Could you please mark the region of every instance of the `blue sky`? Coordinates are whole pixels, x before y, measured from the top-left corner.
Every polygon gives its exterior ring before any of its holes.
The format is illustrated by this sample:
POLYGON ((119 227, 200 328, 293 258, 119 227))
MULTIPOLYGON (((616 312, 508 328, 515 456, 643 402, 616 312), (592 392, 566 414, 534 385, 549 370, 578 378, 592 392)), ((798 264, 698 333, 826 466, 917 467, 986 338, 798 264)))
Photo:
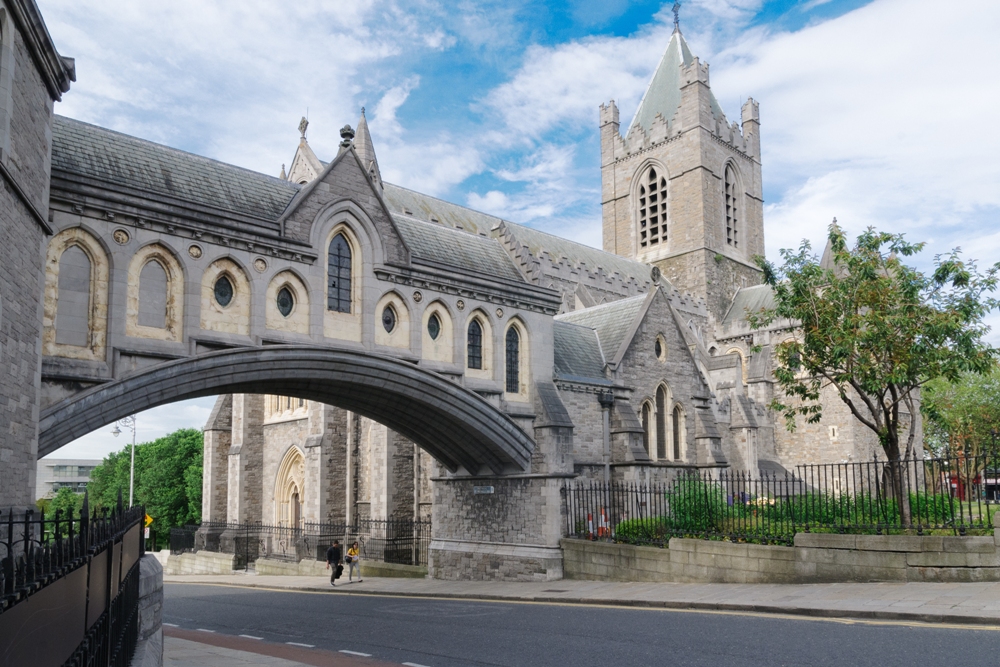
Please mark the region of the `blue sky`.
MULTIPOLYGON (((613 0, 449 2, 431 0, 351 2, 245 0, 239 3, 186 0, 37 0, 60 51, 77 59, 78 80, 56 112, 274 175, 295 151, 299 118, 309 112, 309 141, 322 159, 334 155, 341 125, 354 124, 365 106, 384 179, 593 245, 600 245, 598 104, 615 98, 626 127, 672 32, 671 2, 613 0)), ((769 257, 807 237, 819 245, 833 216, 851 233, 873 224, 930 243, 922 262, 957 245, 986 264, 1000 260, 1000 160, 1000 138, 991 117, 1000 104, 996 68, 1000 61, 1000 2, 973 0, 944 4, 930 0, 689 0, 680 9, 682 29, 695 54, 711 64, 712 88, 730 119, 738 119, 741 102, 751 95, 761 104, 766 239, 769 257)), ((211 402, 202 401, 145 416, 147 438, 179 425, 202 426, 211 402)), ((94 434, 57 455, 101 455, 115 445, 94 434)))

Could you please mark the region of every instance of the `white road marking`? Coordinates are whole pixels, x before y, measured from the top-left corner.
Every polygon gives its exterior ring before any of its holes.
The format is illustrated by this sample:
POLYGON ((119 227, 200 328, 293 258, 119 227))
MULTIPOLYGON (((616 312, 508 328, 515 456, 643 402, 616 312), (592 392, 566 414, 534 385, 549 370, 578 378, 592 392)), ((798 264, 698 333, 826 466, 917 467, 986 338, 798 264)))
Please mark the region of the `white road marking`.
POLYGON ((261 637, 253 636, 245 634, 241 634, 238 636, 245 638, 247 638, 257 640, 262 640, 263 638, 261 637))
POLYGON ((162 625, 170 627, 179 627, 179 625, 170 623, 163 622, 162 625))
POLYGON ((211 633, 215 633, 215 631, 213 630, 201 628, 197 628, 197 631, 199 631, 211 633))
POLYGON ((409 662, 405 662, 401 664, 407 667, 427 667, 427 666, 416 663, 409 662))
POLYGON ((339 652, 341 653, 358 656, 363 657, 371 657, 371 654, 359 652, 348 650, 340 650, 339 652))
POLYGON ((315 648, 315 645, 293 642, 286 642, 286 644, 291 645, 302 647, 311 648, 315 648))

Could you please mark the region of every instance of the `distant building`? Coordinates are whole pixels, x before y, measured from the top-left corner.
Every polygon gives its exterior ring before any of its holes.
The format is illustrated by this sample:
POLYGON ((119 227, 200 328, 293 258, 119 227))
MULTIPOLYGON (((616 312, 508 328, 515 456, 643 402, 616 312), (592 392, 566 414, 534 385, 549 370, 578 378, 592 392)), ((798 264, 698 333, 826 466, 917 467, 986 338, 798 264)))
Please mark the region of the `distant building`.
POLYGON ((101 460, 89 459, 42 459, 37 462, 35 499, 52 498, 61 488, 68 487, 75 492, 84 492, 93 470, 101 464, 101 460))

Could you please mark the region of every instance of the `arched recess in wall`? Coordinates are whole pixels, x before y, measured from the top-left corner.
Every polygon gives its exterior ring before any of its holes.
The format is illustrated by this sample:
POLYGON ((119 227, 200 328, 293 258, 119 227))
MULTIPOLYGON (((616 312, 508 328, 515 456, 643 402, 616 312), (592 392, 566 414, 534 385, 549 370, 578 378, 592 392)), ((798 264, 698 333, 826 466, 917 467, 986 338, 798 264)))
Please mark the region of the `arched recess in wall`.
POLYGON ((183 327, 184 275, 182 266, 171 251, 161 244, 155 243, 140 248, 129 263, 128 276, 126 322, 126 336, 172 341, 182 340, 183 327))
POLYGON ((656 389, 655 398, 655 440, 656 444, 655 455, 655 460, 667 460, 671 457, 671 453, 668 449, 668 433, 670 426, 670 417, 669 412, 672 401, 671 391, 665 383, 661 383, 656 389))
POLYGON ((305 459, 303 453, 298 447, 293 445, 289 449, 279 466, 274 488, 275 516, 280 526, 300 527, 302 519, 301 507, 304 496, 305 466, 305 459))
POLYGON ((742 253, 746 247, 745 226, 745 200, 743 183, 739 169, 733 160, 727 160, 723 168, 723 198, 724 234, 725 248, 742 253))
POLYGON ((529 390, 531 374, 530 363, 530 342, 527 329, 523 322, 518 318, 512 318, 505 329, 504 342, 504 375, 505 393, 507 400, 523 402, 530 400, 530 394, 529 390))
POLYGON ((449 311, 442 301, 434 301, 426 307, 422 316, 421 355, 423 359, 451 363, 454 358, 455 341, 453 320, 449 311))
POLYGON ((680 404, 675 404, 671 413, 670 424, 670 442, 671 456, 673 460, 678 461, 682 460, 686 446, 686 426, 685 413, 680 404))
POLYGON ((471 312, 467 320, 465 330, 465 342, 466 374, 470 377, 485 379, 494 379, 494 339, 493 328, 488 317, 484 311, 477 309, 471 312))
POLYGON ((324 299, 324 337, 360 342, 362 338, 362 319, 364 310, 362 301, 364 254, 357 235, 353 228, 344 221, 333 226, 324 243, 325 254, 324 272, 325 278, 324 299))
POLYGON ((632 183, 632 214, 636 236, 635 242, 638 255, 667 249, 669 237, 669 227, 668 196, 669 178, 666 168, 658 161, 649 159, 645 161, 635 172, 632 183))
POLYGON ((201 284, 201 326, 202 330, 242 335, 250 335, 251 297, 250 283, 243 268, 229 257, 216 260, 204 271, 201 284))
POLYGON ((641 423, 643 430, 642 443, 647 454, 651 454, 652 433, 653 423, 652 416, 654 412, 652 402, 647 400, 642 403, 640 414, 641 416, 641 423))
POLYGON ((265 325, 267 329, 309 335, 310 310, 309 292, 303 279, 291 270, 284 270, 274 276, 268 286, 265 297, 265 325))
POLYGON ((743 383, 746 384, 748 377, 748 372, 746 358, 742 349, 734 347, 727 350, 726 354, 735 354, 738 356, 739 362, 740 373, 743 383))
POLYGON ((408 349, 410 345, 410 316, 409 309, 401 295, 394 291, 390 291, 383 295, 376 304, 375 313, 375 344, 404 349, 408 349))
POLYGON ((103 362, 106 352, 108 305, 108 287, 110 264, 107 253, 97 238, 82 228, 77 227, 62 231, 50 240, 46 253, 43 334, 43 355, 103 362))

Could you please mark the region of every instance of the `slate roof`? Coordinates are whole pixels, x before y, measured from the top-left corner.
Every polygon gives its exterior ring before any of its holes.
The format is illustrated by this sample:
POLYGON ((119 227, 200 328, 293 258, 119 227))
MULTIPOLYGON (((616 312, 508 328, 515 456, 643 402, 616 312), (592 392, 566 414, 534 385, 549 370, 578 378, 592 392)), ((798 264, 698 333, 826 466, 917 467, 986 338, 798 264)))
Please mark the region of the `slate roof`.
POLYGON ((479 235, 489 235, 492 229, 501 223, 500 218, 392 184, 384 183, 383 197, 394 215, 406 210, 410 211, 413 216, 422 220, 431 221, 433 217, 442 225, 479 235))
MULTIPOLYGON (((672 121, 681 102, 681 91, 682 83, 680 69, 681 64, 688 66, 693 62, 694 57, 680 31, 675 30, 629 127, 629 131, 637 124, 648 133, 657 114, 661 114, 668 123, 672 121)), ((709 91, 712 112, 718 119, 724 115, 714 95, 709 91)))
POLYGON ((463 232, 431 222, 427 222, 395 213, 393 217, 400 234, 414 256, 473 272, 522 283, 526 281, 515 265, 509 255, 496 239, 463 232))
POLYGON ((647 297, 646 293, 593 307, 573 311, 556 316, 555 320, 585 326, 596 330, 602 350, 612 360, 619 351, 632 325, 638 316, 647 297))
POLYGON ((277 178, 130 136, 76 120, 56 115, 53 124, 52 169, 91 178, 111 184, 269 221, 276 221, 300 186, 277 178))
POLYGON ((747 312, 754 312, 764 309, 771 309, 775 307, 773 290, 767 285, 758 285, 739 289, 733 299, 732 304, 723 321, 723 326, 728 326, 736 322, 745 321, 747 312))
POLYGON ((605 359, 596 330, 592 328, 558 320, 553 322, 554 368, 557 376, 564 379, 582 379, 604 383, 608 383, 604 373, 605 359))
POLYGON ((584 264, 593 271, 602 266, 606 274, 618 273, 624 280, 635 279, 640 286, 651 282, 650 272, 652 268, 647 264, 633 260, 515 223, 505 222, 515 240, 527 247, 531 254, 538 257, 547 252, 556 263, 561 258, 565 258, 574 266, 584 264))

